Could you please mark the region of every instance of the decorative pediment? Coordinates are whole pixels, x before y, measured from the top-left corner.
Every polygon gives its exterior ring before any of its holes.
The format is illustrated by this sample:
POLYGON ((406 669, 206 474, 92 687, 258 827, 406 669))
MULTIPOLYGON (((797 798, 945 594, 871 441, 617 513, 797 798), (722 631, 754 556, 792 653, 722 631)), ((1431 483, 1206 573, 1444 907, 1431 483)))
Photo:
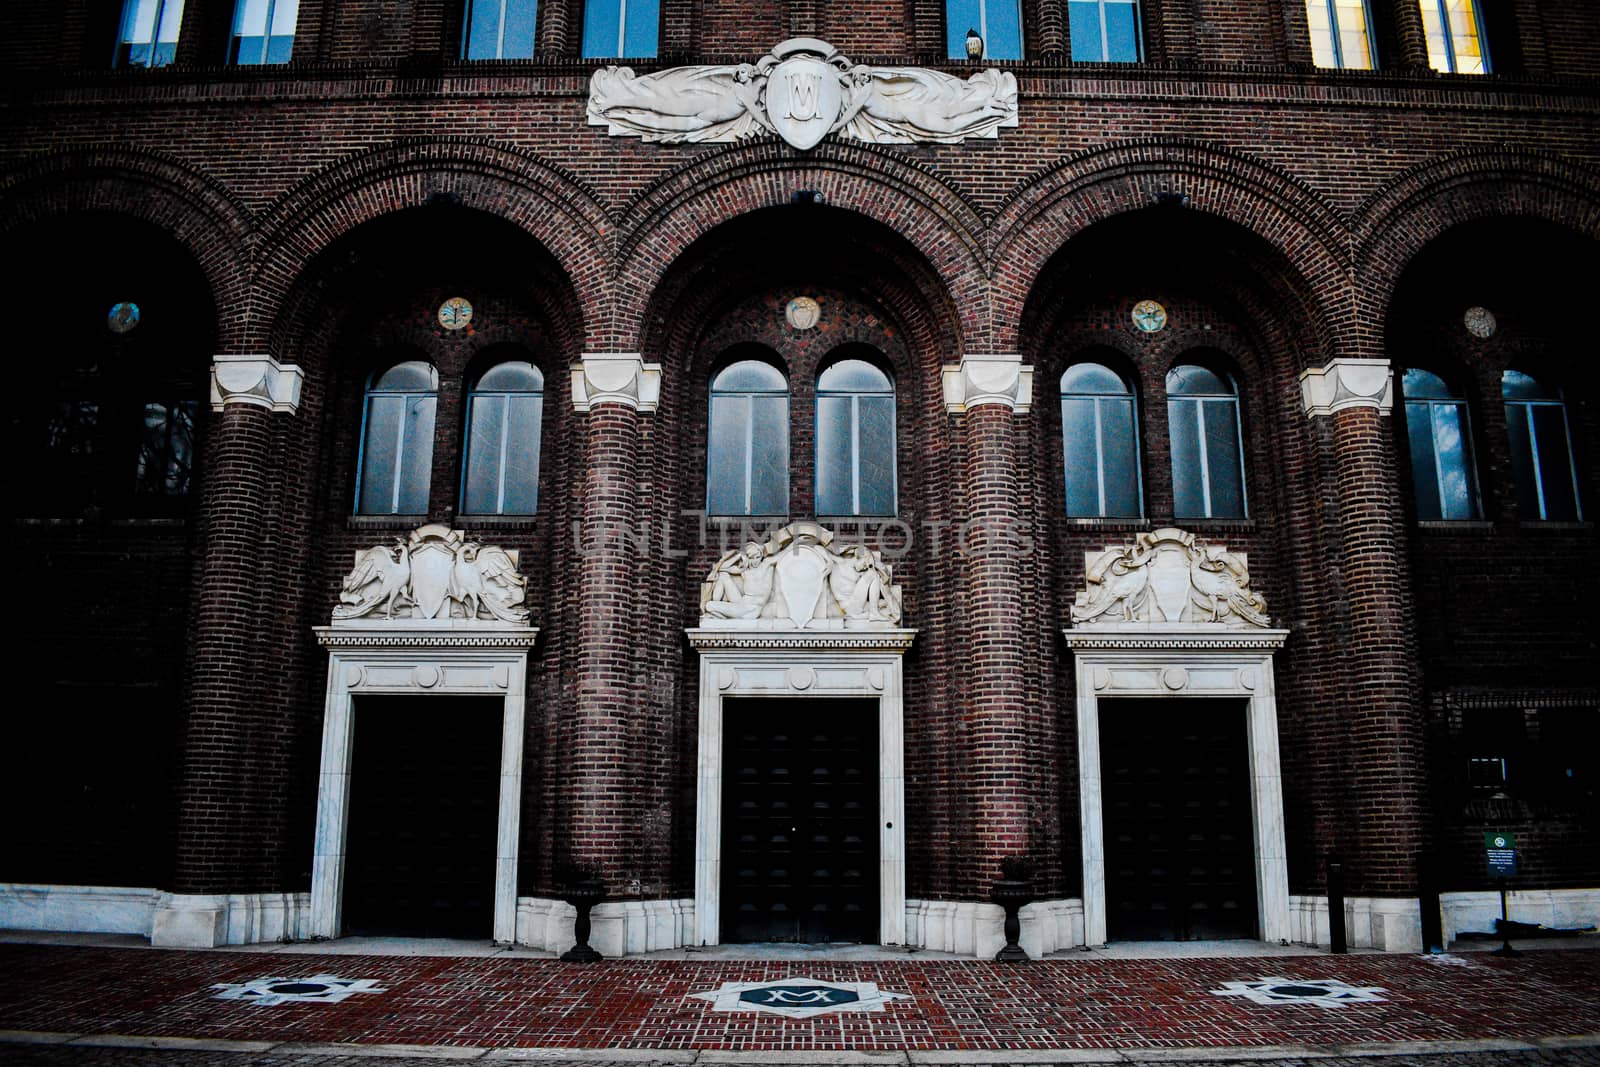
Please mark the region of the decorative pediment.
POLYGON ((1171 527, 1139 534, 1132 543, 1086 553, 1086 588, 1077 593, 1071 615, 1074 628, 1134 624, 1176 624, 1265 629, 1271 627, 1263 598, 1250 587, 1246 556, 1200 539, 1190 532, 1171 527))
POLYGON ((701 628, 764 630, 893 629, 901 622, 901 591, 879 553, 861 545, 833 548, 834 533, 812 522, 787 525, 763 543, 752 542, 723 556, 712 569, 701 589, 701 628))
POLYGON ((530 613, 523 605, 527 580, 518 574, 518 552, 469 540, 466 533, 437 523, 420 527, 404 539, 396 537, 391 545, 380 545, 356 552, 354 569, 345 577, 332 617, 334 626, 388 624, 398 620, 445 625, 480 622, 502 628, 507 624, 528 626, 530 613))
POLYGON ((797 149, 809 150, 830 134, 869 143, 957 143, 967 138, 994 138, 999 128, 1017 126, 1017 83, 1013 74, 995 69, 981 70, 964 80, 942 72, 919 68, 882 68, 852 63, 828 43, 812 38, 792 38, 752 64, 677 67, 639 76, 629 67, 607 66, 592 74, 587 112, 589 125, 604 126, 611 136, 630 136, 661 143, 731 142, 762 134, 775 134, 797 149))

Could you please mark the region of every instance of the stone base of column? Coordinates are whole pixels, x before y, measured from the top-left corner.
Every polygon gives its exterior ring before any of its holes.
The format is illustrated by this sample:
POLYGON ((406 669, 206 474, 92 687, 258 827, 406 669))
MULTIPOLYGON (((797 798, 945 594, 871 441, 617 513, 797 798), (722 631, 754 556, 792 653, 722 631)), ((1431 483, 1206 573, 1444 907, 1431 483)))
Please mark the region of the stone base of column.
POLYGON ((310 893, 260 893, 204 895, 163 894, 153 914, 150 932, 151 945, 155 947, 211 947, 305 939, 309 937, 310 893))

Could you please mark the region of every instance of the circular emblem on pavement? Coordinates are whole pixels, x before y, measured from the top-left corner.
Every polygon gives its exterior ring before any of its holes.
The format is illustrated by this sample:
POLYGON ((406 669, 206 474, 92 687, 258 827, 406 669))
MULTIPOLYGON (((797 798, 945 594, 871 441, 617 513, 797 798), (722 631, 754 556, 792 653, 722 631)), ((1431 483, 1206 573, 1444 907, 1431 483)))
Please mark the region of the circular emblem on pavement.
POLYGON ((1154 300, 1146 299, 1135 304, 1130 317, 1137 328, 1146 333, 1157 333, 1164 328, 1168 320, 1167 312, 1163 305, 1154 300))
POLYGON ((789 326, 797 330, 809 330, 816 326, 820 319, 820 306, 813 298, 801 296, 788 301, 785 311, 785 319, 789 326))
POLYGON ((1468 333, 1474 337, 1482 339, 1486 339, 1494 335, 1497 328, 1497 324, 1494 314, 1486 308, 1479 306, 1474 306, 1466 310, 1463 315, 1463 323, 1468 333))

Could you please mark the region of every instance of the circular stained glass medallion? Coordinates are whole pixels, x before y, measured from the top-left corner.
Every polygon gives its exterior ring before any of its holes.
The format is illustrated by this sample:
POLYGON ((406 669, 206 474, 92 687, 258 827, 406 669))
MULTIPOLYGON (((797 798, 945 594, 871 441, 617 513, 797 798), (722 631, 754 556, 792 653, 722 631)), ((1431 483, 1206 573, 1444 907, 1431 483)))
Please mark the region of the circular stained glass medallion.
POLYGON ((1492 337, 1498 327, 1494 314, 1486 308, 1479 306, 1474 306, 1466 310, 1463 315, 1463 323, 1468 333, 1473 336, 1482 339, 1492 337))
POLYGON ((1131 313, 1132 322, 1142 331, 1148 333, 1158 332, 1164 328, 1168 320, 1167 312, 1163 305, 1153 300, 1146 299, 1135 304, 1131 313))
POLYGON ((458 330, 467 326, 471 321, 473 314, 473 307, 466 299, 459 297, 447 299, 440 307, 438 313, 438 319, 441 325, 447 330, 458 330))
POLYGON ((129 302, 118 302, 112 306, 107 316, 107 325, 112 332, 120 334, 129 332, 139 324, 141 317, 141 313, 137 304, 129 302))
POLYGON ((804 331, 815 327, 820 319, 820 306, 813 298, 801 296, 788 301, 785 311, 785 320, 792 328, 804 331))

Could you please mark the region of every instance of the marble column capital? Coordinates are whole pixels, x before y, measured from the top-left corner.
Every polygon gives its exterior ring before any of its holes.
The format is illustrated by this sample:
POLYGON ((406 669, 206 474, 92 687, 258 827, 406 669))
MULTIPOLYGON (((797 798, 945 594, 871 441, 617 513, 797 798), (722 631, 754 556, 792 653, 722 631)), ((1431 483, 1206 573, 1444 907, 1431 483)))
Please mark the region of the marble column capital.
POLYGON ((1331 361, 1324 367, 1307 369, 1300 374, 1303 410, 1308 417, 1326 416, 1351 407, 1369 407, 1377 409, 1380 414, 1388 414, 1393 408, 1393 373, 1389 360, 1383 359, 1339 358, 1331 361))
POLYGON ((1020 353, 982 355, 963 355, 959 364, 944 366, 942 372, 944 400, 947 412, 963 413, 973 407, 986 404, 999 404, 1020 412, 1026 412, 1031 408, 1033 367, 1023 365, 1020 353))
POLYGON ((262 407, 275 412, 298 413, 304 374, 298 366, 281 364, 267 354, 218 354, 213 357, 210 379, 210 403, 213 411, 220 412, 230 403, 262 407))
POLYGON ((638 411, 650 412, 658 408, 662 374, 660 364, 644 362, 641 353, 585 353, 570 369, 573 406, 577 412, 586 412, 596 405, 608 403, 620 404, 638 411))

